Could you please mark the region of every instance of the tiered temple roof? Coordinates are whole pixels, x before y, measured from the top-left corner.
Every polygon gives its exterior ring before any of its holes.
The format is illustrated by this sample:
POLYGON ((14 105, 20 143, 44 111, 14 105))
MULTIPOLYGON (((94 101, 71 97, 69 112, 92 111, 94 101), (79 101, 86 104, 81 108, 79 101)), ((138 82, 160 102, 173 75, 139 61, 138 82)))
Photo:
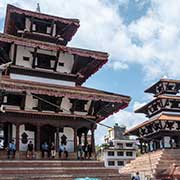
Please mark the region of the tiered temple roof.
POLYGON ((60 44, 66 45, 72 38, 73 36, 76 32, 80 25, 78 19, 70 19, 59 17, 31 11, 21 9, 16 7, 12 5, 8 5, 7 8, 5 23, 4 32, 8 34, 11 34, 17 36, 21 36, 21 35, 26 37, 35 39, 39 37, 37 36, 41 36, 44 38, 40 40, 43 41, 49 41, 56 42, 59 37, 61 38, 60 44), (35 22, 38 27, 41 31, 42 32, 44 32, 45 26, 48 26, 50 30, 43 36, 37 32, 36 33, 34 28, 33 30, 32 22, 35 22), (58 27, 57 28, 56 32, 52 31, 54 26, 58 27), (30 23, 27 27, 26 25, 27 21, 30 23), (24 20, 26 19, 24 18, 29 18, 29 20, 24 20), (54 34, 54 37, 50 36, 54 34))
MULTIPOLYGON (((146 143, 150 143, 151 140, 159 141, 158 147, 163 147, 165 139, 162 139, 166 136, 170 137, 174 141, 175 141, 176 146, 179 146, 179 142, 178 138, 180 129, 180 96, 175 95, 179 92, 180 86, 180 81, 178 80, 161 79, 161 80, 156 83, 146 90, 144 91, 149 93, 153 93, 155 97, 155 99, 135 111, 137 113, 142 113, 146 114, 146 116, 150 119, 146 121, 128 130, 127 130, 125 134, 136 135, 141 141, 146 143)), ((169 146, 173 146, 172 142, 171 141, 169 146)))
MULTIPOLYGON (((41 69, 36 70, 31 68, 20 66, 15 65, 11 66, 10 71, 13 72, 17 72, 21 74, 29 74, 34 76, 37 75, 52 77, 53 78, 59 76, 64 79, 71 80, 76 82, 76 84, 81 84, 86 80, 93 74, 99 70, 108 60, 108 55, 107 53, 89 50, 63 46, 62 45, 58 45, 46 42, 43 42, 20 37, 13 36, 8 34, 4 34, 0 33, 0 46, 5 49, 8 49, 9 51, 8 47, 13 44, 16 45, 27 47, 32 47, 30 48, 45 50, 58 52, 67 53, 73 55, 74 57, 75 62, 72 69, 71 73, 49 72, 43 73, 45 72, 41 69)), ((2 59, 0 63, 4 63, 12 60, 8 57, 6 60, 2 59)), ((15 59, 16 58, 12 59, 14 65, 15 63, 15 59)), ((6 54, 8 54, 7 51, 6 54)))

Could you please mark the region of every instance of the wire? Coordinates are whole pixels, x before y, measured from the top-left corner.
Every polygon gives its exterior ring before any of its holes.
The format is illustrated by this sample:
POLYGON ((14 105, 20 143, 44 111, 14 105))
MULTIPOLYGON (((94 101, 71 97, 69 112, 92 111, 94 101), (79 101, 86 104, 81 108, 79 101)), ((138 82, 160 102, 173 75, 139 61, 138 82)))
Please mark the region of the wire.
MULTIPOLYGON (((33 94, 29 93, 27 93, 27 95, 31 95, 40 100, 55 107, 60 108, 59 106, 47 100, 45 100, 45 99, 33 94)), ((84 119, 94 124, 98 124, 107 128, 113 128, 109 126, 102 123, 97 123, 96 121, 90 120, 92 119, 81 117, 84 119)), ((69 113, 70 112, 66 109, 62 108, 60 109, 63 110, 69 113)), ((79 114, 74 114, 77 115, 79 114)))

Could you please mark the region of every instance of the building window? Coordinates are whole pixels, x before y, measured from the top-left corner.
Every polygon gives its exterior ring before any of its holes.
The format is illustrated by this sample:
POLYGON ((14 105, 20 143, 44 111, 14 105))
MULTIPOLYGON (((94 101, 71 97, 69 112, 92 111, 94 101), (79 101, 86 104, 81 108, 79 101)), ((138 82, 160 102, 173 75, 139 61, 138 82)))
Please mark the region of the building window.
POLYGON ((49 30, 51 27, 51 22, 50 21, 46 21, 38 19, 34 19, 33 22, 34 27, 33 30, 34 31, 39 33, 50 34, 51 31, 49 30))
POLYGON ((4 100, 4 104, 7 105, 17 106, 21 106, 23 96, 22 95, 8 94, 4 100))
POLYGON ((114 151, 108 151, 108 156, 114 156, 114 151))
POLYGON ((126 152, 126 156, 133 156, 133 152, 126 152))
POLYGON ((62 62, 57 63, 60 65, 58 66, 64 66, 64 63, 62 62))
POLYGON ((85 105, 87 104, 87 100, 82 100, 74 99, 70 99, 70 101, 72 104, 71 110, 72 112, 76 111, 81 112, 87 112, 85 109, 85 105))
POLYGON ((123 144, 121 143, 117 143, 117 146, 122 149, 123 149, 123 144))
POLYGON ((124 161, 117 161, 117 165, 120 166, 124 166, 124 161))
POLYGON ((30 59, 30 57, 23 56, 23 60, 25 61, 29 61, 30 59))
POLYGON ((126 143, 126 147, 133 147, 133 143, 126 143))
POLYGON ((117 156, 124 156, 124 152, 122 151, 118 151, 117 154, 117 156))
POLYGON ((115 166, 115 161, 108 161, 108 166, 115 166))

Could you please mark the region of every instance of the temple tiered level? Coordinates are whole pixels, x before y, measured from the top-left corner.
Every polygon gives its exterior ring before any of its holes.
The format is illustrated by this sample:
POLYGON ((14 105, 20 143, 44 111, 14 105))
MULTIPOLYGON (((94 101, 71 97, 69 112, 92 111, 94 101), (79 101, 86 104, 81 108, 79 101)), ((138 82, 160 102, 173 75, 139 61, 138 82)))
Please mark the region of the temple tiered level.
POLYGON ((180 81, 176 80, 165 79, 161 79, 160 81, 156 83, 144 92, 153 93, 155 97, 155 99, 135 111, 137 113, 144 113, 150 119, 131 129, 126 132, 127 134, 134 135, 138 136, 138 138, 141 144, 141 152, 147 152, 159 149, 166 148, 176 148, 180 147, 180 135, 179 137, 180 129, 180 96, 177 95, 179 91, 180 87, 180 81))

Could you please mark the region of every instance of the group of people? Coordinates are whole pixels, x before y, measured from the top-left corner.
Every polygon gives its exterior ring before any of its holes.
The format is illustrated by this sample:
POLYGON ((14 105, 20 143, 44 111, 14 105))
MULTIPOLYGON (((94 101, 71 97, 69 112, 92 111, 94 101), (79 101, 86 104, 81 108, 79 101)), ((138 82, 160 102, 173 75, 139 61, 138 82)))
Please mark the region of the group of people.
MULTIPOLYGON (((90 159, 92 154, 92 146, 89 144, 83 145, 79 144, 77 148, 77 159, 81 160, 84 159, 90 159)), ((47 154, 47 157, 50 158, 54 159, 57 153, 55 144, 53 141, 49 146, 47 142, 44 142, 41 146, 42 158, 45 158, 45 154, 47 154)), ((12 158, 15 158, 16 148, 16 144, 15 146, 14 140, 13 140, 9 142, 7 149, 8 158, 10 158, 10 157, 12 153, 12 158)), ((59 146, 58 151, 59 158, 66 159, 68 158, 68 152, 66 148, 65 144, 61 143, 59 146)), ((29 159, 33 159, 35 154, 34 151, 34 146, 32 142, 33 141, 29 141, 28 145, 27 146, 27 158, 29 159)))
MULTIPOLYGON (((53 141, 50 146, 46 143, 48 142, 44 142, 41 147, 42 153, 42 158, 46 157, 45 156, 45 153, 47 153, 47 157, 49 158, 53 158, 54 159, 56 155, 56 147, 53 141)), ((59 157, 60 158, 62 158, 67 159, 68 157, 68 152, 64 144, 61 143, 58 149, 59 157)))
MULTIPOLYGON (((46 143, 48 142, 44 142, 41 147, 42 157, 43 158, 45 157, 45 153, 47 153, 47 157, 50 158, 54 159, 56 155, 56 147, 53 141, 50 146, 46 143)), ((15 145, 14 140, 12 140, 8 143, 7 152, 8 159, 12 158, 13 159, 15 158, 16 148, 16 143, 15 145)), ((32 142, 33 141, 29 141, 29 142, 27 146, 27 150, 26 155, 27 159, 34 159, 35 154, 34 151, 34 146, 32 142)), ((58 152, 59 150, 58 154, 59 152, 59 158, 67 159, 68 157, 68 152, 64 144, 61 144, 59 147, 58 152)))
MULTIPOLYGON (((15 145, 14 140, 12 140, 8 143, 7 150, 7 155, 8 159, 12 158, 13 160, 15 158, 16 150, 16 143, 15 145)), ((27 146, 27 158, 32 159, 34 154, 34 146, 32 142, 33 141, 29 141, 28 145, 27 146)))
POLYGON ((77 159, 81 159, 79 160, 86 159, 90 159, 91 158, 92 150, 92 146, 89 144, 83 145, 79 144, 77 148, 77 159))

